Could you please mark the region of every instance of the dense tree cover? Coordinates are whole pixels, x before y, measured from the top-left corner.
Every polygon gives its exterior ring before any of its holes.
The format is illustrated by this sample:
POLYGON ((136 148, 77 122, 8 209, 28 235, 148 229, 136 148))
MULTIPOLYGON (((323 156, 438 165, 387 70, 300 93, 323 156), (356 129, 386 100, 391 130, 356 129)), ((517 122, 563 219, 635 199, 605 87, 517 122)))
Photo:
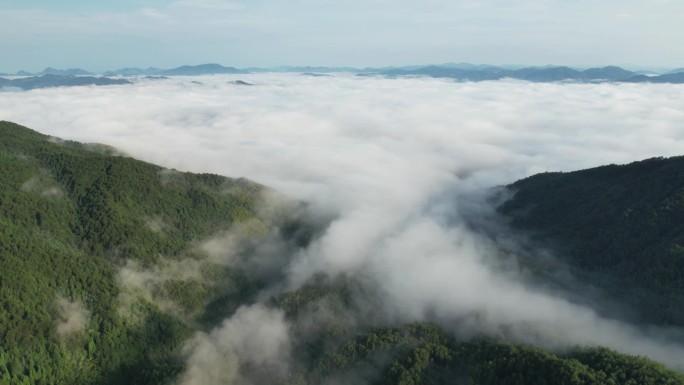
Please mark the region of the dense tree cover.
POLYGON ((684 157, 650 159, 621 166, 612 165, 568 173, 543 173, 516 182, 507 187, 514 193, 512 198, 501 205, 499 211, 510 217, 512 226, 533 234, 535 239, 557 251, 559 256, 580 272, 593 284, 606 288, 623 301, 638 309, 648 321, 663 324, 684 325, 684 231, 684 157))
POLYGON ((623 355, 606 348, 575 348, 558 354, 528 345, 478 336, 460 340, 435 324, 422 322, 401 326, 376 326, 384 321, 373 316, 373 299, 363 296, 364 284, 356 278, 344 277, 329 281, 318 278, 296 291, 283 294, 274 302, 284 310, 293 327, 292 333, 296 346, 290 376, 281 383, 289 385, 365 383, 370 384, 426 384, 509 385, 547 384, 551 385, 684 384, 684 376, 646 358, 623 355), (318 315, 315 327, 300 320, 313 314, 318 315))
MULTIPOLYGON (((109 147, 54 140, 13 123, 0 122, 0 319, 0 383, 16 384, 139 383, 157 383, 164 377, 177 373, 180 367, 173 354, 192 331, 184 323, 148 302, 137 303, 140 319, 121 316, 117 299, 121 289, 116 281, 117 266, 127 260, 136 260, 142 265, 154 264, 161 255, 172 258, 184 254, 192 254, 191 243, 253 216, 260 186, 244 180, 233 180, 215 175, 180 173, 118 155, 109 147), (55 330, 61 311, 54 305, 58 296, 82 304, 88 316, 82 331, 62 336, 55 330)), ((228 274, 240 275, 227 270, 206 271, 209 279, 206 283, 167 281, 157 289, 177 301, 184 309, 195 310, 215 296, 242 295, 239 281, 229 279, 233 287, 206 287, 228 274)))
MULTIPOLYGON (((185 366, 180 349, 196 330, 209 331, 242 305, 254 303, 261 289, 279 277, 277 269, 250 270, 241 266, 212 263, 196 244, 239 223, 251 234, 263 233, 266 226, 255 218, 262 187, 245 180, 167 170, 123 156, 110 147, 56 140, 11 123, 0 121, 0 384, 155 384, 174 383, 185 366), (137 268, 163 272, 164 266, 175 266, 179 274, 168 274, 142 288, 123 284, 122 272, 137 268), (182 270, 195 265, 194 274, 182 270)), ((529 346, 488 339, 460 341, 433 324, 378 327, 389 322, 371 308, 377 297, 372 285, 360 278, 316 276, 298 290, 276 295, 266 304, 282 309, 291 327, 293 357, 289 374, 282 382, 292 384, 346 383, 415 384, 684 384, 682 377, 645 358, 628 357, 606 349, 580 349, 559 355, 529 346)), ((278 227, 289 248, 304 247, 319 231, 317 223, 290 216, 286 211, 278 227)), ((240 250, 247 258, 259 247, 257 239, 240 250)))
POLYGON ((683 376, 645 358, 626 356, 604 348, 580 349, 562 354, 554 354, 528 345, 516 344, 497 339, 477 338, 466 342, 458 341, 435 325, 422 323, 399 327, 373 328, 341 344, 337 349, 322 355, 307 368, 301 370, 290 377, 286 384, 353 383, 416 385, 425 384, 527 385, 531 384, 548 385, 684 384, 683 376))

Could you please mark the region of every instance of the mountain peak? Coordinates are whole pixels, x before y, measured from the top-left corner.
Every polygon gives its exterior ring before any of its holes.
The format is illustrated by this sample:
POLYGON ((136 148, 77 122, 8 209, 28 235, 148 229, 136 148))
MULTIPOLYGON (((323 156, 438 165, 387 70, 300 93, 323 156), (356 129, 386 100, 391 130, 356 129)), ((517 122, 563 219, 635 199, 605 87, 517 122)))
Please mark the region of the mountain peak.
POLYGON ((225 67, 216 63, 205 63, 207 64, 193 65, 185 65, 172 69, 161 71, 158 74, 165 75, 176 76, 181 75, 190 76, 220 74, 245 74, 249 72, 232 67, 225 67))

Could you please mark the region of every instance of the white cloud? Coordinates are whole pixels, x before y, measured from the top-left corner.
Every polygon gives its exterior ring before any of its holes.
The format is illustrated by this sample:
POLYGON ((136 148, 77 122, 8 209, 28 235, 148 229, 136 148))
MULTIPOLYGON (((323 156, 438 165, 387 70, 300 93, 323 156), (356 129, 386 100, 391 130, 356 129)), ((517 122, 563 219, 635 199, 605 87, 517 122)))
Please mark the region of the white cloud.
POLYGON ((58 318, 56 321, 56 330, 59 336, 67 336, 77 333, 81 333, 85 331, 87 326, 90 321, 90 313, 79 300, 71 301, 63 297, 59 297, 55 299, 55 304, 57 311, 58 318))
POLYGON ((15 121, 46 133, 70 139, 111 144, 134 156, 169 168, 250 177, 289 195, 340 214, 323 236, 300 254, 288 270, 293 286, 319 271, 331 273, 364 271, 376 280, 396 317, 404 320, 421 319, 428 313, 437 314, 442 320, 475 319, 468 329, 497 334, 506 330, 518 338, 552 346, 571 343, 607 345, 630 353, 646 354, 674 366, 684 353, 681 345, 663 344, 642 334, 636 328, 597 316, 592 310, 520 283, 514 271, 503 274, 487 265, 496 249, 462 226, 442 220, 443 207, 458 211, 456 195, 506 183, 542 171, 566 171, 613 163, 624 163, 656 156, 680 155, 684 144, 684 86, 675 85, 621 84, 540 84, 521 82, 456 83, 448 80, 363 78, 351 76, 316 78, 300 75, 239 75, 255 87, 240 87, 229 83, 238 76, 219 76, 138 83, 133 86, 85 87, 0 94, 0 118, 15 121))
POLYGON ((187 345, 185 349, 188 355, 187 366, 180 380, 180 385, 231 384, 243 384, 262 383, 251 378, 261 376, 270 381, 287 373, 290 346, 288 326, 281 311, 270 309, 260 305, 239 308, 232 317, 224 321, 222 325, 208 334, 198 333, 187 345), (245 373, 244 366, 248 366, 249 373, 245 373))

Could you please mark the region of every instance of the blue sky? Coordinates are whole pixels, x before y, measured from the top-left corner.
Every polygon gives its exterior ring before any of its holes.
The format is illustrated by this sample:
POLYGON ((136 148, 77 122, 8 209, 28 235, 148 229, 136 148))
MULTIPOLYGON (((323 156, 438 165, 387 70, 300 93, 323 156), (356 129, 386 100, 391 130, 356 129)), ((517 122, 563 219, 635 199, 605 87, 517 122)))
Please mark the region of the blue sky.
POLYGON ((411 0, 132 0, 112 1, 42 0, 0 1, 0 72, 12 72, 22 69, 37 71, 49 66, 61 68, 78 67, 94 70, 150 66, 165 67, 212 62, 241 67, 287 65, 372 66, 459 62, 538 65, 557 64, 584 66, 615 64, 647 67, 684 67, 684 0, 605 0, 600 2, 585 0, 424 0, 419 2, 411 0))

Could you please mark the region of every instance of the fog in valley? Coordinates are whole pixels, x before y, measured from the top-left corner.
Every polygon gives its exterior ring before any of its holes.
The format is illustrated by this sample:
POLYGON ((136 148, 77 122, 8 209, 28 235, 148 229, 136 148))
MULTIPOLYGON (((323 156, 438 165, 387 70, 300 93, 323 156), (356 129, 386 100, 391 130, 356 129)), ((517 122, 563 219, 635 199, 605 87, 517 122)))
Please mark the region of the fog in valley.
MULTIPOLYGON (((662 335, 676 333, 608 317, 586 304, 601 302, 578 294, 591 292, 579 287, 574 296, 534 283, 519 259, 516 236, 500 227, 501 234, 491 237, 472 230, 470 218, 495 217, 493 205, 487 199, 501 186, 540 172, 569 171, 613 163, 620 164, 653 157, 680 155, 684 144, 684 87, 680 85, 531 83, 515 81, 464 83, 438 79, 340 76, 314 77, 286 73, 141 80, 131 86, 79 87, 0 93, 0 117, 60 138, 109 144, 133 157, 178 170, 247 178, 268 186, 290 200, 306 202, 309 215, 320 217, 325 226, 306 247, 287 249, 287 260, 277 265, 280 279, 261 294, 252 305, 242 307, 212 331, 199 333, 186 345, 187 369, 180 379, 185 384, 244 381, 232 370, 211 370, 219 365, 265 365, 274 373, 286 373, 295 328, 280 311, 269 307, 268 297, 298 288, 315 277, 353 276, 368 284, 369 295, 359 295, 356 302, 364 317, 395 323, 429 320, 464 338, 481 334, 506 337, 553 349, 601 345, 634 355, 645 355, 681 371, 684 345, 662 335), (233 83, 239 79, 254 85, 249 86, 233 83), (508 244, 505 254, 498 241, 508 244)), ((226 235, 205 245, 229 256, 234 234, 226 235)), ((264 240, 263 254, 278 255, 278 239, 264 240)), ((78 319, 64 315, 65 325, 78 325, 78 319)), ((255 269, 269 269, 261 263, 255 269)))

